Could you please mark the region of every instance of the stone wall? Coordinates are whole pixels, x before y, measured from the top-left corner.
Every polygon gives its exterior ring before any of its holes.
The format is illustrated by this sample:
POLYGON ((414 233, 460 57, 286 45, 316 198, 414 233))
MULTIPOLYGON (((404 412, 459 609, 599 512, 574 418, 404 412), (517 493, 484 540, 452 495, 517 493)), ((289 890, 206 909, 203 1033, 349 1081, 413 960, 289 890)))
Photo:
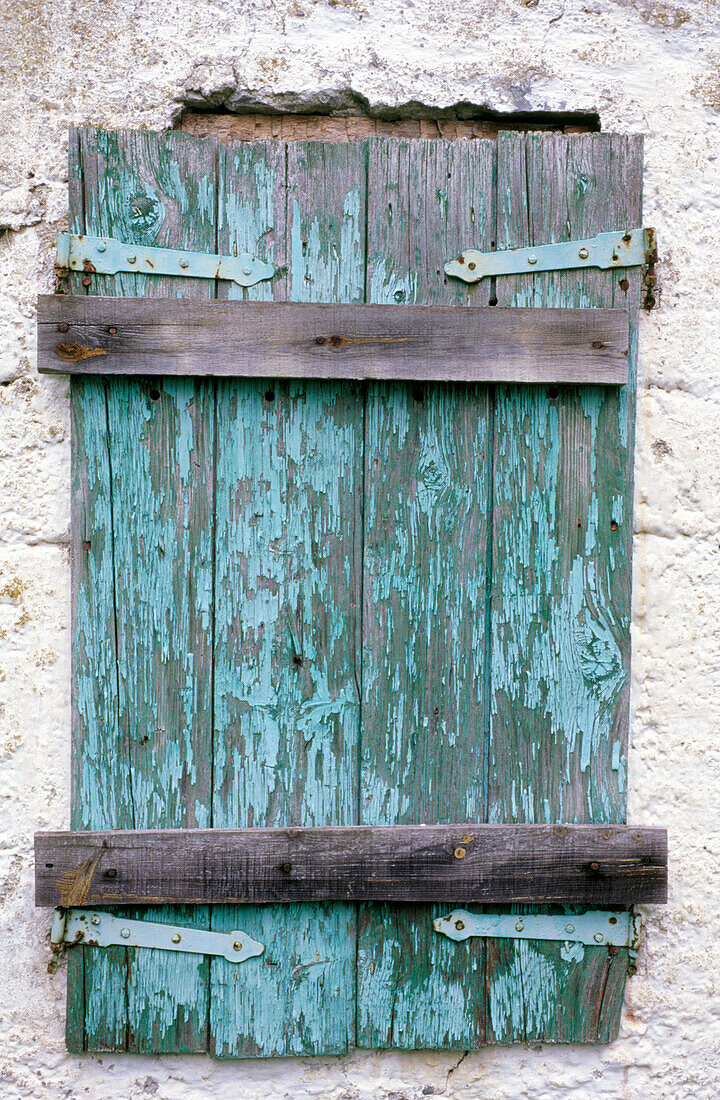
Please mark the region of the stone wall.
POLYGON ((473 1100, 531 1100, 650 1097, 654 1100, 715 1100, 720 1090, 720 941, 712 918, 720 902, 720 691, 717 684, 720 661, 720 356, 716 351, 720 286, 713 250, 720 231, 720 13, 716 0, 676 4, 647 0, 473 0, 453 6, 440 0, 127 0, 0 0, 4 44, 0 56, 0 750, 0 1097, 190 1100, 306 1100, 409 1100, 432 1095, 473 1100), (646 134, 645 224, 657 227, 661 251, 659 308, 642 319, 636 501, 633 738, 630 760, 630 821, 669 826, 671 850, 671 900, 667 908, 650 911, 638 973, 629 984, 620 1040, 608 1048, 513 1047, 468 1054, 361 1053, 340 1059, 224 1064, 201 1057, 68 1056, 63 1048, 64 974, 47 975, 49 912, 33 910, 32 833, 38 828, 66 828, 69 820, 69 450, 67 382, 37 377, 34 360, 35 295, 53 290, 54 236, 65 224, 67 204, 66 134, 69 123, 163 129, 177 123, 185 104, 248 110, 264 104, 285 110, 368 110, 384 118, 410 100, 427 105, 426 115, 460 101, 499 111, 598 112, 603 128, 646 134))

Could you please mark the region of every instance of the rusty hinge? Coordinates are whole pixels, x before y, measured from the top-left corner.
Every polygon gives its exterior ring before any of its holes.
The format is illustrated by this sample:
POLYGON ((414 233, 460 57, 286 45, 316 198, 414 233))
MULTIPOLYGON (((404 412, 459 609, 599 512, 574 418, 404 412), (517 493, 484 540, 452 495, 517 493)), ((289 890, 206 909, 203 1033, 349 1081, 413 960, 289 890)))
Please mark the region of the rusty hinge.
POLYGON ((49 968, 52 972, 56 969, 59 952, 66 945, 143 947, 208 955, 219 955, 231 962, 240 962, 263 953, 265 946, 239 930, 220 933, 202 929, 116 917, 102 910, 66 909, 57 908, 54 913, 51 935, 53 955, 49 968))
POLYGON ((445 273, 469 283, 475 283, 486 277, 586 268, 619 269, 635 266, 643 266, 646 291, 643 306, 650 310, 655 303, 655 265, 657 258, 656 235, 654 229, 635 228, 601 233, 592 238, 483 253, 469 248, 444 267, 445 273))
POLYGON ((60 276, 70 270, 83 272, 83 282, 89 286, 92 274, 115 274, 119 272, 229 280, 248 288, 260 281, 272 278, 275 273, 273 266, 247 253, 231 256, 223 256, 176 249, 142 246, 106 237, 60 233, 58 237, 57 271, 60 276))

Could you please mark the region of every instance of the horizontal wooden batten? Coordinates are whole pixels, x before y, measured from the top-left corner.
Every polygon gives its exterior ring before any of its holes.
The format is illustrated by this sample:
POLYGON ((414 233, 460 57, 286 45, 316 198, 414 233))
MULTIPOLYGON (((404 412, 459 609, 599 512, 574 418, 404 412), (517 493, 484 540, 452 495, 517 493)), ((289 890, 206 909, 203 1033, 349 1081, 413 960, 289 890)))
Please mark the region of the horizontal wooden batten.
POLYGON ((628 313, 625 309, 452 307, 446 306, 321 304, 54 295, 38 299, 38 368, 44 373, 372 379, 431 381, 574 383, 622 385, 627 382, 628 313))
POLYGON ((667 835, 664 829, 603 825, 491 825, 461 824, 370 827, 280 828, 71 832, 37 833, 35 839, 37 906, 284 903, 333 900, 358 901, 517 903, 562 903, 590 906, 613 906, 667 901, 667 835))

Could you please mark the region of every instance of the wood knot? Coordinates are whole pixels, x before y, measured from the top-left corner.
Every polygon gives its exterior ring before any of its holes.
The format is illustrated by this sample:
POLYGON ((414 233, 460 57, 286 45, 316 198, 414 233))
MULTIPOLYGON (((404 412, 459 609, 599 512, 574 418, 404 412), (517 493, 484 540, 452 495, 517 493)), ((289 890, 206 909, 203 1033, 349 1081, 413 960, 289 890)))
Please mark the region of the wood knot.
POLYGON ((56 354, 62 359, 69 362, 77 362, 108 354, 106 349, 88 347, 75 343, 59 343, 54 349, 56 354))

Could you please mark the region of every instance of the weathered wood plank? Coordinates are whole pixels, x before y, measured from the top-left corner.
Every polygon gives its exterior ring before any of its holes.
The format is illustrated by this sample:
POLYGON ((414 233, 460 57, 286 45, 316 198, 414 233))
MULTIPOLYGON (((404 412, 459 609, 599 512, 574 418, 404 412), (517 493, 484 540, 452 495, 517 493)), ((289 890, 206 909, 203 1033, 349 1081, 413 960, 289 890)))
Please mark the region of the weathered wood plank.
MULTIPOLYGON (((109 497, 105 513, 85 520, 84 553, 110 553, 102 590, 87 601, 86 616, 102 616, 96 628, 108 632, 116 647, 112 689, 106 701, 96 698, 103 687, 93 663, 95 642, 76 678, 77 698, 88 707, 99 730, 95 753, 83 738, 77 740, 75 805, 86 825, 178 827, 208 824, 210 796, 210 635, 213 396, 208 384, 185 379, 168 380, 155 387, 115 378, 86 389, 75 422, 78 433, 95 425, 95 450, 104 455, 103 492, 109 497), (108 777, 114 769, 121 777, 118 785, 108 777)), ((213 144, 151 134, 85 132, 81 136, 86 232, 121 235, 126 241, 215 250, 215 173, 213 144)), ((87 1048, 168 1051, 204 1051, 207 1010, 207 961, 199 957, 170 960, 159 953, 117 949, 111 953, 95 953, 85 959, 85 1041, 87 1048)), ((213 282, 121 276, 93 276, 91 291, 102 294, 213 294, 213 282)), ((157 920, 206 923, 207 910, 162 909, 152 915, 157 920)), ((80 607, 74 617, 80 631, 80 607)))
MULTIPOLYGON (((213 826, 351 824, 357 820, 358 693, 363 401, 358 387, 347 382, 218 382, 218 481, 215 604, 215 747, 213 826)), ((288 271, 285 279, 251 287, 247 297, 275 295, 301 301, 356 301, 362 298, 365 273, 365 159, 363 146, 268 146, 228 148, 221 167, 221 247, 246 246, 288 271), (275 242, 272 253, 263 252, 267 240, 275 242)), ((212 960, 211 1051, 222 1057, 343 1053, 353 1041, 356 913, 352 905, 307 903, 290 907, 226 908, 212 916, 214 929, 241 927, 267 945, 263 956, 244 965, 241 984, 231 963, 212 960)))
MULTIPOLYGON (((632 383, 620 392, 590 388, 499 388, 496 404, 492 562, 492 658, 489 821, 571 821, 617 822, 624 821, 630 649, 630 556, 632 521, 632 435, 634 392, 632 383)), ((512 247, 589 235, 641 217, 641 140, 613 135, 562 136, 505 134, 498 144, 498 247, 512 247)), ((580 964, 563 962, 557 945, 492 941, 488 945, 488 1040, 606 1041, 617 1031, 628 953, 589 948, 580 964)), ((569 307, 629 305, 632 318, 638 298, 638 272, 605 273, 592 271, 497 279, 497 294, 500 304, 569 307)), ((635 320, 629 345, 634 368, 635 320)))
POLYGON ((315 900, 575 904, 591 907, 666 901, 667 895, 667 835, 665 830, 622 826, 484 825, 464 824, 245 829, 112 831, 35 834, 36 904, 40 906, 289 903, 315 900))
POLYGON ((452 307, 423 305, 362 305, 250 302, 239 305, 225 301, 200 302, 174 299, 105 299, 49 296, 38 299, 38 370, 47 373, 64 373, 327 378, 460 381, 619 384, 627 382, 628 310, 479 308, 460 311, 452 307))
MULTIPOLYGON (((482 386, 372 384, 368 388, 365 442, 365 536, 363 574, 363 640, 360 822, 374 825, 483 819, 485 782, 483 757, 486 522, 488 435, 488 390, 482 386)), ((489 246, 493 223, 493 144, 486 142, 452 144, 387 140, 370 144, 368 238, 368 298, 372 303, 486 305, 490 285, 469 286, 443 277, 443 261, 458 251, 458 239, 489 246)), ((484 1010, 482 941, 470 942, 462 952, 453 951, 432 931, 432 909, 384 904, 361 909, 358 960, 358 1045, 366 1047, 432 1048, 473 1046, 481 1042, 484 1010)))

